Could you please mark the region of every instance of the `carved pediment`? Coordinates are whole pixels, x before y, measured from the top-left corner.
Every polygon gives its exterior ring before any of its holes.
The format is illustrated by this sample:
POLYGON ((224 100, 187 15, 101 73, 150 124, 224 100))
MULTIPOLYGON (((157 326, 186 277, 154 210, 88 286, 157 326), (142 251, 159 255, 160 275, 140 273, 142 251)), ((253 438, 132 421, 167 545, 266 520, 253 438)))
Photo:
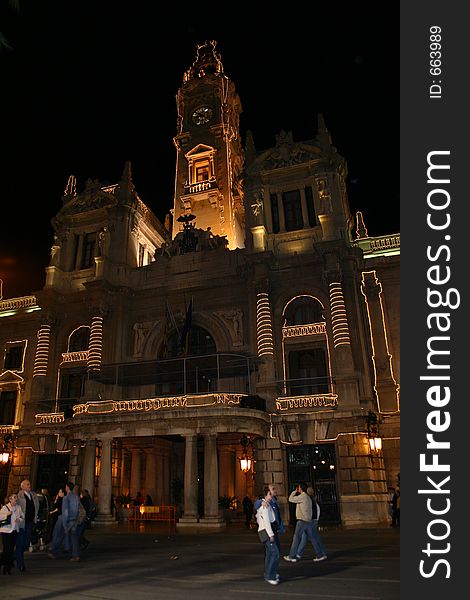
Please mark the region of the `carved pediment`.
POLYGON ((257 156, 250 167, 250 171, 260 171, 286 167, 320 158, 322 153, 320 148, 308 142, 294 142, 292 132, 287 132, 281 131, 280 135, 276 135, 276 145, 257 156))
POLYGON ((191 149, 186 155, 187 158, 204 153, 213 152, 214 152, 214 148, 210 146, 203 144, 198 144, 198 145, 191 149))
POLYGON ((0 387, 11 385, 20 385, 24 383, 24 379, 19 375, 9 370, 7 370, 0 375, 0 387))
POLYGON ((86 186, 84 191, 72 197, 63 207, 58 215, 63 216, 76 214, 113 206, 117 203, 113 194, 105 190, 110 189, 109 186, 106 188, 101 187, 101 183, 97 180, 93 180, 89 179, 86 183, 86 186))

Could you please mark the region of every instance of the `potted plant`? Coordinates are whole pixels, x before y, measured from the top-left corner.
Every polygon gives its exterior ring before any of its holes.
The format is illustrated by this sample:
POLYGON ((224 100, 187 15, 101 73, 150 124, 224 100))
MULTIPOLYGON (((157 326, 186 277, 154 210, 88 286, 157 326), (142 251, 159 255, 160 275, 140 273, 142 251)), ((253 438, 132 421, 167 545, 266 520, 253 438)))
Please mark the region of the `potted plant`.
POLYGON ((238 498, 235 496, 231 496, 225 495, 219 497, 219 506, 221 510, 223 518, 227 523, 231 523, 234 515, 238 507, 238 498))

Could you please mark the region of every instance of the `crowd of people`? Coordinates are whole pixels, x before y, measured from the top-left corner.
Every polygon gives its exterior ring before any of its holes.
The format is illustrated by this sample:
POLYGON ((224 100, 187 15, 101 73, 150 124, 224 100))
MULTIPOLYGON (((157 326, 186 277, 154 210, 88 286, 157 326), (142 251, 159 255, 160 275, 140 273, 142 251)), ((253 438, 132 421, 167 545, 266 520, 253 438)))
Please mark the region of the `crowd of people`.
POLYGON ((86 549, 90 543, 85 536, 85 532, 96 515, 96 508, 87 490, 78 491, 72 482, 67 482, 63 488, 59 489, 53 498, 49 498, 47 490, 33 491, 29 479, 21 482, 19 492, 8 495, 0 510, 0 530, 3 548, 0 560, 0 569, 2 574, 11 575, 14 567, 22 573, 26 570, 24 552, 34 546, 44 550, 48 549, 48 556, 55 559, 61 550, 70 554, 72 563, 80 560, 80 551, 86 549))
MULTIPOLYGON (((45 489, 37 493, 32 490, 29 480, 23 480, 18 492, 8 496, 0 510, 0 529, 3 549, 0 562, 1 572, 10 575, 14 565, 21 572, 26 571, 24 553, 31 545, 40 541, 41 549, 48 549, 48 556, 55 560, 61 551, 70 553, 70 562, 80 561, 80 552, 88 547, 89 543, 84 534, 96 515, 96 508, 87 490, 78 491, 72 482, 68 482, 50 500, 45 489)), ((248 495, 242 500, 246 528, 255 528, 264 547, 264 579, 272 586, 280 583, 279 566, 281 555, 280 536, 286 531, 277 499, 277 490, 275 484, 268 484, 254 503, 248 495)), ((296 523, 288 554, 283 556, 285 561, 294 563, 301 559, 308 543, 312 545, 315 555, 312 561, 319 562, 327 559, 326 549, 318 529, 320 507, 315 497, 313 488, 302 481, 291 492, 287 500, 295 506, 296 523)), ((399 525, 399 489, 392 488, 390 502, 392 509, 392 526, 399 525)), ((154 504, 148 494, 146 498, 139 491, 131 502, 136 506, 154 504)))

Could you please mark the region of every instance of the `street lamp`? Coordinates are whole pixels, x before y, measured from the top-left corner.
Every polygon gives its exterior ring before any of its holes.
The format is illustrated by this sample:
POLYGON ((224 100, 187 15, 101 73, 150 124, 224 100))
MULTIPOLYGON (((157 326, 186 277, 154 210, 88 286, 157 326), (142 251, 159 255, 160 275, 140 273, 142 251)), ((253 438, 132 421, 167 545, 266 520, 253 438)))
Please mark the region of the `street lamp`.
POLYGON ((379 419, 377 414, 370 409, 366 418, 367 426, 367 432, 369 445, 372 459, 374 454, 378 454, 382 449, 382 438, 379 433, 379 419))
POLYGON ((252 441, 249 436, 244 436, 240 439, 240 443, 243 448, 243 452, 240 458, 240 468, 244 473, 248 473, 252 469, 253 461, 252 441))
POLYGON ((8 464, 11 459, 13 453, 14 447, 14 438, 13 433, 7 433, 3 435, 3 439, 2 446, 0 450, 0 464, 4 465, 8 464))

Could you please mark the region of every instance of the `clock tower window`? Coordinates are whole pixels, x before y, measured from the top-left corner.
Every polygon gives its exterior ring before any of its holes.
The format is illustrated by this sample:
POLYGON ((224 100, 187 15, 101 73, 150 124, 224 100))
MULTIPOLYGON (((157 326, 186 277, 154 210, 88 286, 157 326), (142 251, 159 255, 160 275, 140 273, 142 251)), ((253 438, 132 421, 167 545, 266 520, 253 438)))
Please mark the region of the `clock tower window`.
POLYGON ((208 160, 200 161, 195 164, 195 183, 206 181, 210 180, 210 174, 209 170, 210 166, 208 160))

